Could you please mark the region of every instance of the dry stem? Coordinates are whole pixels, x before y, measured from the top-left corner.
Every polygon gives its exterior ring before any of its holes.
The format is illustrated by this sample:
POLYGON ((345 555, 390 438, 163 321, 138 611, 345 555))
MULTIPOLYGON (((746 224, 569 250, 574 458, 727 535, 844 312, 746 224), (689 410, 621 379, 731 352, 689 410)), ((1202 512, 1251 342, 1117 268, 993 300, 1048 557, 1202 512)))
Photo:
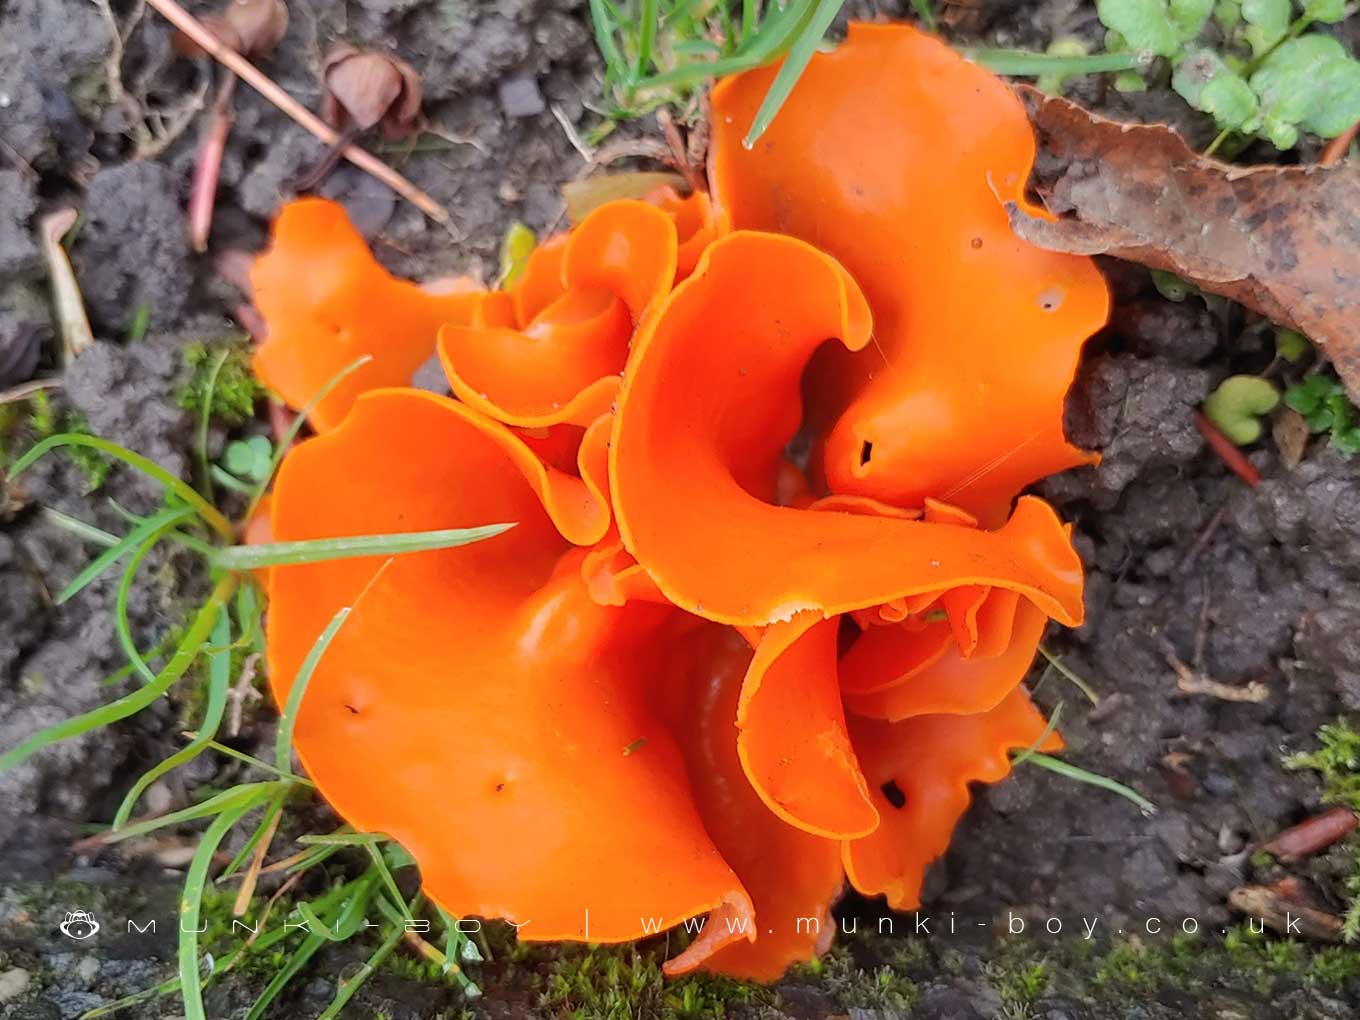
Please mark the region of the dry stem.
MULTIPOLYGON (((326 145, 334 145, 340 136, 318 117, 295 100, 266 75, 233 49, 225 44, 174 0, 146 0, 149 4, 202 49, 229 69, 326 145)), ((345 158, 389 187, 434 220, 443 223, 449 221, 449 213, 444 207, 373 155, 351 143, 342 150, 345 158)))

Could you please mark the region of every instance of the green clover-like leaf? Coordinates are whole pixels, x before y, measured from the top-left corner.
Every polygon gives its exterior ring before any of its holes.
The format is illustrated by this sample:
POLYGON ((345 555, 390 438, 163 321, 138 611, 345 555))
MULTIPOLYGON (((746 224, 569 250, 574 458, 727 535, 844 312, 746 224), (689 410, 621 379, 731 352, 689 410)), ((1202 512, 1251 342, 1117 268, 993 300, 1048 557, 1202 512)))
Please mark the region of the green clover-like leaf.
POLYGON ((1303 4, 1303 16, 1313 21, 1328 23, 1340 23, 1347 15, 1347 7, 1346 0, 1306 0, 1303 4))
POLYGON ((228 444, 223 455, 223 465, 228 472, 241 478, 257 482, 263 479, 269 471, 273 450, 270 440, 264 435, 254 435, 247 439, 234 441, 228 444))
POLYGON ((1297 331, 1283 327, 1278 327, 1275 334, 1276 356, 1291 364, 1296 364, 1307 354, 1311 347, 1307 338, 1297 331))
POLYGON ((1215 0, 1097 0, 1097 14, 1107 28, 1119 35, 1129 48, 1139 52, 1168 57, 1174 56, 1186 42, 1197 36, 1213 11, 1215 0))
POLYGON ((1254 56, 1260 56, 1281 41, 1289 30, 1292 18, 1292 8, 1290 0, 1241 0, 1241 14, 1248 27, 1243 31, 1243 36, 1251 47, 1254 56))
POLYGON ((1280 400, 1280 393, 1270 381, 1252 375, 1237 375, 1224 380, 1215 391, 1207 397, 1203 407, 1204 415, 1229 439, 1238 445, 1245 445, 1260 439, 1263 429, 1260 417, 1275 409, 1280 400))
POLYGON ((1212 115, 1219 127, 1245 132, 1253 131, 1259 126, 1257 97, 1248 84, 1214 51, 1201 47, 1191 52, 1177 64, 1172 81, 1173 89, 1195 108, 1212 115))
POLYGON ((1290 148, 1296 143, 1300 128, 1325 137, 1335 137, 1360 118, 1360 63, 1349 57, 1341 43, 1329 36, 1309 34, 1283 43, 1263 61, 1260 68, 1251 76, 1250 83, 1260 102, 1263 133, 1280 149, 1290 148))

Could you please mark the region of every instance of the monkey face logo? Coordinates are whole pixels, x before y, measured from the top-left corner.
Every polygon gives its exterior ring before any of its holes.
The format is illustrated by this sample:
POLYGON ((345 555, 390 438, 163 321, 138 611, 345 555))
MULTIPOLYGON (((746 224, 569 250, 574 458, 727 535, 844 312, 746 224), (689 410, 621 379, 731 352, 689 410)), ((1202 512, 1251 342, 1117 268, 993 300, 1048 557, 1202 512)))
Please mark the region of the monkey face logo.
POLYGON ((89 912, 82 910, 77 910, 66 913, 63 921, 59 926, 60 931, 69 938, 80 941, 90 938, 99 931, 100 925, 89 912))

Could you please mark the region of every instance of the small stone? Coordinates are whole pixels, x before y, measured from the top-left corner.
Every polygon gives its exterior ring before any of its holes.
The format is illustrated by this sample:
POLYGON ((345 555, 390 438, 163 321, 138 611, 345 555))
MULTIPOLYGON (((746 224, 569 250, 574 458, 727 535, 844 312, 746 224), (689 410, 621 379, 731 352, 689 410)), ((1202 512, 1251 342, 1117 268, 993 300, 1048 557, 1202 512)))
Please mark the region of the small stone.
POLYGON ((0 973, 0 1002, 6 1002, 17 998, 26 992, 31 980, 30 975, 26 970, 19 968, 12 968, 0 973))
POLYGON ((502 81, 499 87, 499 97, 505 115, 510 118, 525 118, 537 116, 546 110, 546 105, 536 80, 531 76, 512 78, 502 81))
POLYGON ((86 956, 77 964, 74 971, 75 977, 80 983, 88 987, 93 984, 99 974, 101 966, 99 960, 93 956, 86 956))

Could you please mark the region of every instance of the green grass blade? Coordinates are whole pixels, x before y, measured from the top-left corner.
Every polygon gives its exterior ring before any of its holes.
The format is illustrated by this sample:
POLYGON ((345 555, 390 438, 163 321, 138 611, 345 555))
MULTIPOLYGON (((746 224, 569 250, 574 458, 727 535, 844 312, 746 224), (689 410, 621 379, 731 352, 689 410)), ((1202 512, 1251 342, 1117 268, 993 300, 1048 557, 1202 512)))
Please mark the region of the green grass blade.
POLYGON ((251 766, 268 772, 291 783, 296 783, 308 788, 314 788, 314 784, 305 778, 278 771, 274 766, 260 759, 214 740, 209 740, 207 746, 211 749, 225 755, 236 759, 251 766))
POLYGON ((1062 776, 1095 786, 1117 794, 1131 801, 1147 814, 1155 814, 1157 810, 1154 804, 1130 788, 1110 778, 1093 773, 1043 753, 1033 752, 1025 760, 1062 776))
POLYGON ((231 353, 230 348, 224 347, 212 362, 204 385, 197 432, 196 450, 200 471, 200 481, 204 489, 203 493, 206 499, 213 500, 212 476, 208 454, 208 444, 212 403, 218 378, 225 362, 231 353))
POLYGON ((911 0, 913 9, 918 17, 930 32, 936 31, 937 24, 931 0, 911 0))
POLYGON ((353 976, 340 981, 335 995, 331 1002, 322 1013, 318 1015, 317 1020, 336 1020, 353 996, 376 971, 393 951, 403 938, 404 926, 394 926, 392 931, 353 976))
POLYGON ((639 17, 639 26, 638 47, 634 71, 634 79, 639 80, 646 74, 652 59, 652 51, 655 41, 659 17, 657 0, 641 0, 641 7, 639 17))
POLYGON ((654 88, 689 86, 711 77, 718 77, 737 73, 757 67, 776 58, 788 48, 814 8, 808 0, 792 0, 786 7, 768 14, 754 35, 733 55, 713 61, 697 61, 651 76, 637 83, 639 87, 654 88))
POLYGON ((288 429, 277 443, 266 472, 257 484, 243 519, 249 521, 253 516, 276 473, 284 457, 317 405, 348 376, 373 360, 373 355, 364 354, 343 368, 324 384, 301 409, 288 429))
MULTIPOLYGON (((209 676, 208 695, 204 718, 197 735, 189 744, 152 767, 142 774, 127 793, 116 812, 112 825, 115 832, 126 824, 137 802, 148 787, 163 775, 192 760, 205 750, 218 729, 224 714, 231 680, 230 668, 232 652, 227 648, 209 655, 209 676)), ((230 640, 230 619, 228 610, 224 605, 218 612, 217 620, 210 638, 215 644, 224 645, 230 640)))
MULTIPOLYGON (((313 955, 327 943, 326 936, 313 932, 302 942, 282 968, 278 970, 247 1013, 245 1020, 259 1020, 272 1002, 295 976, 299 973, 313 955)), ((360 879, 351 885, 352 893, 335 919, 323 926, 343 929, 362 919, 362 913, 370 898, 372 887, 360 879)))
POLYGON ((410 916, 410 908, 396 881, 394 876, 387 863, 379 846, 375 843, 370 843, 367 848, 374 869, 380 876, 388 891, 395 901, 401 908, 406 916, 410 916))
POLYGON ((133 1005, 178 992, 180 985, 179 977, 175 977, 152 987, 147 988, 80 1014, 78 1020, 95 1020, 99 1018, 113 1015, 133 1005))
POLYGON ((276 737, 276 769, 287 774, 292 775, 291 753, 293 734, 299 709, 308 684, 326 650, 352 612, 352 607, 346 606, 337 612, 309 651, 291 687, 283 712, 280 717, 276 737))
POLYGON ((94 544, 106 547, 116 546, 120 541, 119 537, 86 522, 50 507, 42 507, 42 515, 55 524, 94 544))
POLYGON ((514 527, 513 522, 468 528, 378 535, 369 535, 307 541, 281 542, 247 546, 234 546, 216 550, 212 555, 213 565, 225 570, 244 571, 274 566, 303 564, 355 557, 391 555, 452 548, 494 537, 514 527))
POLYGON ((311 927, 310 931, 332 942, 343 942, 354 936, 363 920, 363 910, 377 885, 380 878, 373 869, 368 869, 358 881, 353 899, 346 904, 346 908, 334 923, 329 923, 319 915, 313 907, 304 901, 297 905, 298 911, 311 927))
POLYGON ((207 467, 208 474, 213 480, 225 488, 248 497, 254 497, 255 487, 242 481, 218 465, 212 464, 207 467))
POLYGON ((203 606, 198 610, 186 631, 185 636, 167 664, 152 682, 109 704, 56 724, 41 731, 0 757, 0 773, 51 743, 72 737, 125 718, 147 707, 168 690, 188 669, 215 624, 218 610, 229 600, 237 582, 234 576, 228 575, 219 582, 203 606))
POLYGON ((219 881, 236 873, 245 863, 275 819, 281 812, 289 792, 289 787, 285 786, 271 797, 266 806, 260 822, 232 860, 219 876, 219 881))
POLYGON ((189 485, 150 460, 108 440, 80 433, 61 433, 47 438, 36 444, 17 460, 10 469, 9 477, 13 479, 53 449, 66 446, 77 446, 91 448, 122 462, 154 479, 198 513, 200 517, 224 538, 231 540, 234 536, 232 525, 216 508, 189 485))
POLYGON ((1028 748, 1014 756, 1011 761, 1012 767, 1023 763, 1033 757, 1051 734, 1056 730, 1063 707, 1063 702, 1059 701, 1055 706, 1044 729, 1028 748))
POLYGON ((1072 57, 1015 50, 980 47, 958 48, 959 53, 967 59, 997 74, 1027 77, 1035 77, 1045 74, 1077 74, 1111 72, 1141 69, 1146 63, 1138 53, 1106 53, 1072 57))
POLYGON ((1100 702, 1099 697, 1085 680, 1064 664, 1058 656, 1051 654, 1042 644, 1037 647, 1040 655, 1061 675, 1076 687, 1090 702, 1094 706, 1098 706, 1100 702))
POLYGON ((603 0, 588 0, 597 45, 608 68, 616 73, 627 66, 614 38, 614 23, 603 0))
POLYGON ((218 846, 227 833, 245 814, 259 803, 261 796, 258 790, 239 792, 237 798, 226 805, 201 836, 187 872, 180 902, 180 920, 178 944, 178 968, 186 1020, 207 1020, 202 999, 202 984, 198 948, 198 932, 203 892, 208 879, 208 873, 218 846))
POLYGON ((231 787, 201 802, 182 809, 126 826, 115 832, 108 832, 104 842, 111 844, 142 836, 160 829, 195 821, 219 814, 248 791, 256 792, 267 791, 271 794, 283 785, 275 781, 240 784, 231 787))
POLYGON ((276 767, 280 771, 291 775, 291 750, 297 715, 307 687, 325 652, 351 613, 392 564, 393 560, 389 558, 369 580, 350 605, 341 608, 335 615, 309 651, 294 679, 279 720, 276 738, 276 767))
POLYGON ((181 521, 193 516, 193 511, 187 507, 168 512, 165 517, 143 532, 141 525, 138 529, 142 536, 125 569, 116 593, 114 611, 115 631, 121 647, 130 662, 147 683, 155 682, 156 675, 137 648, 131 630, 128 608, 131 591, 138 571, 142 563, 159 541, 181 521))
POLYGON ((194 515, 194 511, 187 508, 176 507, 163 510, 144 521, 93 560, 56 596, 55 603, 61 605, 68 601, 105 572, 108 568, 128 554, 147 536, 168 523, 172 526, 182 520, 194 515))
POLYGON ((791 93, 845 0, 819 0, 814 12, 791 47, 787 57, 770 86, 743 141, 743 146, 749 150, 766 130, 791 93))

